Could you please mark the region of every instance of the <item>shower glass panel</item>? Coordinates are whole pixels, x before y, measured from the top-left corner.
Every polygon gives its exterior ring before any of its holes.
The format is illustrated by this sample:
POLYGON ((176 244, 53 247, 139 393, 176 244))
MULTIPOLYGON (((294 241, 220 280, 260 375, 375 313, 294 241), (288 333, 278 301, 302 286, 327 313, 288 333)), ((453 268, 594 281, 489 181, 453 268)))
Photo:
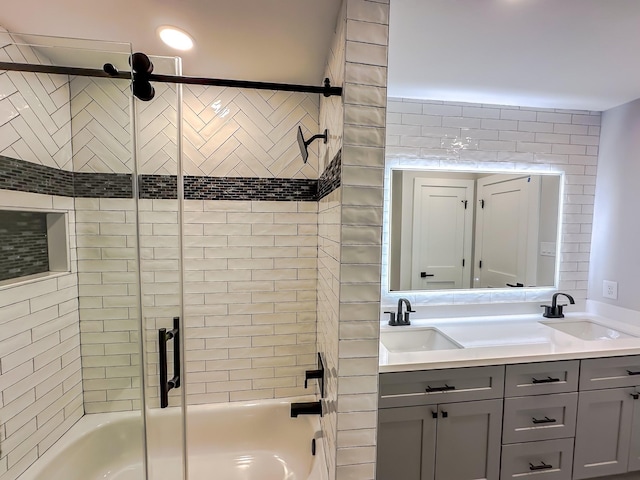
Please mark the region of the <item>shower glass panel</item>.
MULTIPOLYGON (((0 406, 3 445, 0 461, 0 477, 16 479, 85 415, 105 414, 104 421, 123 418, 134 425, 132 438, 114 439, 121 454, 115 455, 108 469, 117 479, 122 471, 134 478, 147 478, 147 470, 142 388, 139 251, 136 194, 135 144, 133 134, 131 80, 0 70, 0 171, 2 178, 0 201, 1 208, 52 212, 65 218, 66 238, 61 243, 69 258, 68 272, 59 266, 55 269, 54 290, 46 298, 57 303, 47 308, 58 313, 36 326, 31 318, 15 319, 37 336, 40 330, 48 335, 46 345, 16 351, 14 357, 34 371, 25 374, 18 388, 31 388, 12 402, 12 389, 3 382, 3 402, 0 406), (27 436, 24 429, 4 430, 11 425, 34 425, 35 430, 27 436)), ((95 69, 100 70, 106 62, 123 71, 129 71, 130 44, 0 33, 0 62, 95 69)), ((28 285, 35 299, 41 283, 52 280, 35 278, 28 285)), ((9 373, 4 363, 8 352, 0 348, 3 366, 1 375, 9 373)), ((52 478, 65 472, 48 472, 43 478, 52 478)), ((178 457, 176 471, 183 469, 178 457)))
MULTIPOLYGON (((184 402, 185 382, 182 358, 184 354, 184 319, 182 301, 182 229, 180 166, 180 145, 181 129, 180 122, 181 86, 154 82, 155 96, 148 102, 135 99, 139 232, 142 303, 143 346, 143 360, 145 380, 145 409, 148 473, 148 480, 186 480, 184 402)), ((149 57, 154 65, 154 73, 175 75, 181 73, 179 59, 162 57, 149 57)))

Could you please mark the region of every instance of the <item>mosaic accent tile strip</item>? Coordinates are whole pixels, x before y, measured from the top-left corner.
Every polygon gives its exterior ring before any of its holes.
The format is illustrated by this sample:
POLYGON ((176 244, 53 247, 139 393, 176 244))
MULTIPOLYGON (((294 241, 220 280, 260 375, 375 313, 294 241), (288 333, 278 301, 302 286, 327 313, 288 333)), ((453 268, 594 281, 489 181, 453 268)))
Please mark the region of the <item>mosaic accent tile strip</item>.
MULTIPOLYGON (((120 173, 70 172, 7 157, 0 156, 0 189, 14 190, 80 198, 133 198, 132 174, 120 173)), ((184 177, 185 200, 243 200, 266 201, 318 201, 319 185, 323 185, 323 197, 340 186, 340 153, 338 153, 325 172, 321 180, 284 178, 232 177, 212 177, 190 176, 184 177)), ((177 177, 173 175, 139 175, 139 196, 143 199, 177 199, 177 177)))
POLYGON ((243 200, 266 201, 315 201, 317 197, 318 181, 306 179, 274 178, 221 177, 210 177, 190 176, 184 178, 184 195, 186 200, 243 200))
POLYGON ((341 186, 341 160, 342 150, 340 149, 324 171, 318 181, 318 200, 323 198, 341 186))
POLYGON ((74 196, 82 198, 133 198, 133 193, 132 176, 128 174, 98 173, 80 173, 76 172, 74 175, 74 196))
POLYGON ((47 230, 46 213, 36 212, 0 211, 0 281, 1 281, 49 271, 47 230))
POLYGON ((73 180, 74 174, 71 172, 5 156, 0 156, 0 189, 64 196, 73 197, 73 180))
POLYGON ((139 175, 139 198, 144 199, 177 199, 177 176, 173 175, 139 175))

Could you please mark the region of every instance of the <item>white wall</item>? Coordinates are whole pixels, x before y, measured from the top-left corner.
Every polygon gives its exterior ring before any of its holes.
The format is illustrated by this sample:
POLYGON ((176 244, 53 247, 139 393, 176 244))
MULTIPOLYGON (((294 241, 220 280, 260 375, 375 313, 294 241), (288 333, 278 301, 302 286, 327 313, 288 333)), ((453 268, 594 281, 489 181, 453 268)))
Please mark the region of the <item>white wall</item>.
POLYGON ((640 249, 637 242, 640 237, 640 224, 638 213, 640 202, 640 100, 603 112, 599 159, 598 165, 594 214, 594 227, 591 252, 589 278, 589 299, 608 303, 634 310, 640 311, 640 297, 638 293, 638 269, 640 265, 640 249), (618 282, 618 300, 611 300, 602 298, 602 285, 604 279, 618 282))

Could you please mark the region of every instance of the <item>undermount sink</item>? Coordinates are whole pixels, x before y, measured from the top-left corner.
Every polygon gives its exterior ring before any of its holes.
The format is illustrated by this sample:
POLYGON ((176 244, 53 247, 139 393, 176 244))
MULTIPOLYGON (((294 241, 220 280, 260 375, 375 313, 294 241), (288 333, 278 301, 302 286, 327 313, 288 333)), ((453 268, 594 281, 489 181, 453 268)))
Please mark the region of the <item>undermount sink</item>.
POLYGON ((400 330, 391 330, 382 331, 380 340, 383 346, 391 353, 405 353, 427 351, 465 348, 435 328, 426 328, 416 329, 414 328, 400 329, 404 327, 394 327, 400 330))
POLYGON ((605 340, 612 340, 628 338, 636 338, 636 336, 608 327, 602 325, 585 319, 586 320, 563 320, 539 322, 545 325, 573 336, 581 339, 590 341, 605 340))

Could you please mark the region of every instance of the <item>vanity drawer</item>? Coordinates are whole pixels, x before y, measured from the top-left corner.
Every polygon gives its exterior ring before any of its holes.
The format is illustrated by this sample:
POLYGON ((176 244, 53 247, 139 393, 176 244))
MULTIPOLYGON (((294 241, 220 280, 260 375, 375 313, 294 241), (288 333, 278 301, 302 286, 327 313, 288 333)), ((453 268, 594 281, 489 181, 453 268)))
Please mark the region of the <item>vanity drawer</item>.
POLYGON ((503 434, 503 444, 537 441, 571 437, 575 436, 578 393, 571 393, 537 396, 506 398, 504 405, 503 434))
POLYGON ((502 452, 501 471, 500 480, 508 480, 535 475, 535 479, 556 480, 570 480, 572 472, 573 450, 573 439, 559 439, 536 442, 522 443, 503 446, 502 452))
POLYGON ((567 361, 549 362, 508 365, 506 369, 505 392, 505 397, 511 397, 542 394, 574 392, 578 390, 579 365, 579 361, 567 361))
POLYGON ((502 398, 504 387, 504 366, 491 366, 487 367, 479 367, 407 372, 384 373, 380 374, 379 394, 379 408, 430 404, 448 402, 455 402, 502 398))
POLYGON ((640 356, 630 356, 603 358, 583 360, 581 365, 580 386, 580 390, 591 390, 635 386, 640 385, 640 356))

